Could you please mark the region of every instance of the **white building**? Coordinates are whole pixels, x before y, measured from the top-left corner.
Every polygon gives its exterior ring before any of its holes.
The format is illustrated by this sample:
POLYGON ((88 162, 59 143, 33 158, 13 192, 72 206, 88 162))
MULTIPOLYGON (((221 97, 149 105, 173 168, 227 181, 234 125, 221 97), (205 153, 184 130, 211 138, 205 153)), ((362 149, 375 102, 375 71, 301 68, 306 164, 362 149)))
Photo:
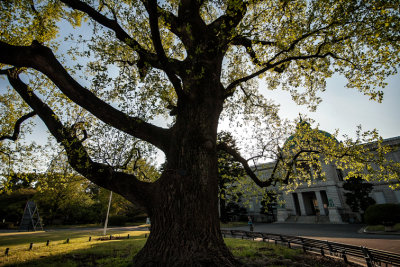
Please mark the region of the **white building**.
MULTIPOLYGON (((341 170, 336 168, 334 164, 327 165, 322 163, 322 169, 326 174, 326 180, 318 179, 311 185, 304 184, 298 187, 295 191, 289 192, 279 192, 279 197, 284 201, 284 205, 277 206, 275 212, 276 215, 274 219, 280 222, 297 222, 310 223, 314 222, 325 223, 349 223, 358 222, 361 218, 359 213, 352 212, 351 208, 346 204, 345 191, 343 188, 343 182, 344 175, 341 170)), ((373 189, 370 195, 378 204, 387 203, 400 203, 400 190, 392 190, 389 186, 389 182, 373 182, 373 189)), ((254 217, 255 221, 270 221, 271 219, 264 215, 260 214, 262 197, 251 199, 249 207, 247 208, 248 214, 254 217)), ((386 156, 396 162, 400 162, 400 136, 392 138, 386 139, 382 143, 390 146, 395 149, 386 156)), ((274 163, 264 164, 258 171, 259 175, 268 175, 272 170, 274 163)))

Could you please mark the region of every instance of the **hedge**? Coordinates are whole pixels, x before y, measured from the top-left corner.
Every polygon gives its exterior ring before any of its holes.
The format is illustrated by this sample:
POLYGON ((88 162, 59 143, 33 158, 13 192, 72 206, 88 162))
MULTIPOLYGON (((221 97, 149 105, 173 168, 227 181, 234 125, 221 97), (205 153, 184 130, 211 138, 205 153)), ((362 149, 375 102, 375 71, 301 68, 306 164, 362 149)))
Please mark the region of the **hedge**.
POLYGON ((391 226, 397 224, 395 223, 400 223, 400 204, 376 204, 369 207, 368 207, 364 215, 365 222, 369 225, 380 225, 391 226))

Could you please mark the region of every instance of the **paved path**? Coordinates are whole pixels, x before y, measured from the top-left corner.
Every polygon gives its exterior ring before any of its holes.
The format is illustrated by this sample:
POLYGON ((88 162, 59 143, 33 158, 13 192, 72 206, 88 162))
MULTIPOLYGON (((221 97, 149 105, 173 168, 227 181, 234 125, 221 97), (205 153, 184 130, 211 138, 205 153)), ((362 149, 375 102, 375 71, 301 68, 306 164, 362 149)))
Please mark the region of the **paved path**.
MULTIPOLYGON (((99 235, 103 234, 102 233, 104 228, 96 227, 80 227, 78 228, 52 228, 48 229, 44 228, 45 233, 46 232, 63 231, 88 231, 99 232, 99 235)), ((108 226, 107 231, 111 230, 116 231, 149 231, 149 227, 141 225, 139 226, 135 226, 115 227, 109 227, 108 226)), ((2 229, 1 231, 0 229, 0 236, 2 235, 6 235, 20 233, 27 233, 25 234, 34 233, 39 233, 44 231, 40 231, 32 232, 34 231, 28 232, 21 232, 17 230, 6 230, 2 229)))
MULTIPOLYGON (((373 234, 359 233, 359 231, 364 225, 346 224, 303 224, 281 223, 274 223, 272 224, 255 224, 254 232, 262 232, 306 237, 323 240, 355 245, 364 246, 371 248, 400 253, 400 235, 390 234, 392 235, 382 234, 373 234)), ((249 230, 249 227, 245 226, 243 227, 227 228, 225 229, 249 230)))

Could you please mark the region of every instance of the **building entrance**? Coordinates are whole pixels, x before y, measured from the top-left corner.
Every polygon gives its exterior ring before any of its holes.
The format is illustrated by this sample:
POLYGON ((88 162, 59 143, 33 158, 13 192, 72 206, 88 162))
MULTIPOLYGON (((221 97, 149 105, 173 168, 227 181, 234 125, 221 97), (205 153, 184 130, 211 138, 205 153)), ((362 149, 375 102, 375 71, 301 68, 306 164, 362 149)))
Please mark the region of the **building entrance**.
POLYGON ((326 191, 322 191, 320 192, 321 194, 322 202, 325 213, 325 215, 329 215, 328 202, 329 202, 328 200, 326 191))
POLYGON ((300 216, 301 215, 301 211, 298 197, 297 193, 293 193, 293 197, 295 209, 296 216, 300 216))
POLYGON ((310 216, 315 215, 317 214, 318 206, 318 204, 315 192, 305 192, 303 193, 302 193, 306 215, 310 216))

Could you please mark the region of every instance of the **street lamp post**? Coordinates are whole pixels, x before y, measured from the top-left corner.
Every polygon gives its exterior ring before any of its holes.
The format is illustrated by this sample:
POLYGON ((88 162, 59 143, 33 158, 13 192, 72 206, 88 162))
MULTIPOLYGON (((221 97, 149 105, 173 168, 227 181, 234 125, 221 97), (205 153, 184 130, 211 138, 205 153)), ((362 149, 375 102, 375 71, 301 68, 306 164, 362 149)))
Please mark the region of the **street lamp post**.
POLYGON ((110 191, 109 201, 108 206, 106 217, 104 226, 103 235, 106 235, 107 228, 108 222, 109 213, 111 204, 112 196, 112 191, 110 191))

